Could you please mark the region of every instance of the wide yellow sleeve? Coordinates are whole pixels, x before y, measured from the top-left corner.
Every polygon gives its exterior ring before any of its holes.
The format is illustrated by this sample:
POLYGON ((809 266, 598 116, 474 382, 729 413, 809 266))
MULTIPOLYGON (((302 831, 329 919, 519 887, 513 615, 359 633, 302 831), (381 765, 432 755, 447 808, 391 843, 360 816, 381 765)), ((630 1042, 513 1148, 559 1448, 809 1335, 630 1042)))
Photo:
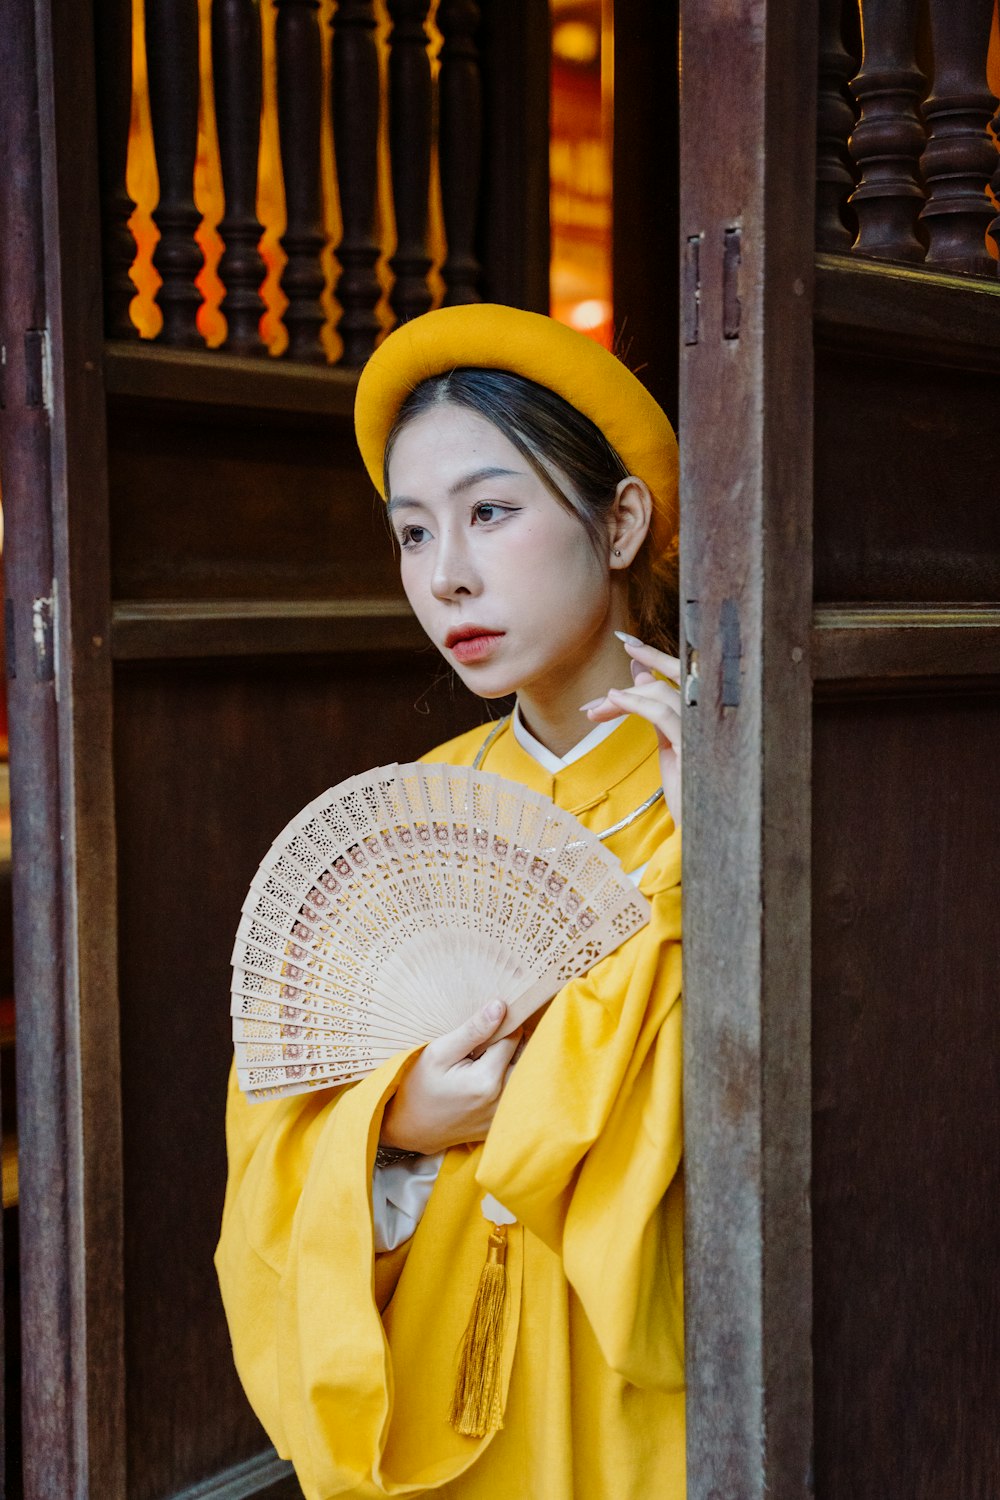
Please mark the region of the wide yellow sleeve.
POLYGON ((556 996, 511 1075, 479 1163, 478 1180, 531 1230, 562 1256, 566 1277, 579 1297, 608 1364, 634 1384, 674 1391, 683 1388, 682 1246, 681 955, 680 834, 674 832, 651 861, 641 885, 653 908, 649 925, 556 996))
POLYGON ((379 1269, 393 1281, 406 1254, 375 1258, 370 1201, 370 1174, 382 1113, 409 1055, 403 1055, 336 1096, 329 1093, 249 1104, 231 1075, 227 1109, 228 1183, 216 1263, 238 1373, 254 1410, 281 1456, 291 1459, 308 1500, 354 1491, 369 1481, 383 1442, 391 1404, 391 1369, 379 1311, 392 1287, 377 1287, 379 1269))

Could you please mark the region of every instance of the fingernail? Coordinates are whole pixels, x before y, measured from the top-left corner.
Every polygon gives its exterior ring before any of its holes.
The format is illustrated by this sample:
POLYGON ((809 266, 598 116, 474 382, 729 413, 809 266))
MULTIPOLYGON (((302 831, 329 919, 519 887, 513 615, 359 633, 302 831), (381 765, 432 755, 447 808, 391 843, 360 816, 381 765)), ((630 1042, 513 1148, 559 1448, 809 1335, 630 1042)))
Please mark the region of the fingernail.
POLYGON ((614 634, 623 644, 630 645, 628 644, 641 646, 643 643, 640 639, 630 634, 616 630, 614 634))
POLYGON ((493 1001, 488 1004, 485 1009, 486 1016, 489 1021, 496 1022, 500 1020, 504 1013, 505 1007, 503 1003, 498 1001, 493 1001))
POLYGON ((580 711, 583 712, 595 708, 605 700, 602 698, 596 698, 580 706, 580 711))

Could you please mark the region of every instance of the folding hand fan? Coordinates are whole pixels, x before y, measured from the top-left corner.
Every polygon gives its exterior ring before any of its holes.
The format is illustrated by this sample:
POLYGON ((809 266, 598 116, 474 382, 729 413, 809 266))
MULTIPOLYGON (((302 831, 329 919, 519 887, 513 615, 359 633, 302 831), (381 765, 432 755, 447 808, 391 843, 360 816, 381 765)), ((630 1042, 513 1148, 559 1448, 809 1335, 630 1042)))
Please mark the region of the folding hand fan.
POLYGON ((513 1030, 573 977, 584 972, 648 921, 649 906, 599 839, 550 800, 495 774, 443 764, 390 764, 349 779, 313 800, 278 836, 250 884, 233 951, 232 1011, 238 1082, 253 1100, 278 1097, 355 1081, 401 1050, 425 1043, 460 1024, 491 998, 505 1001, 509 1010, 500 1036, 513 1030))

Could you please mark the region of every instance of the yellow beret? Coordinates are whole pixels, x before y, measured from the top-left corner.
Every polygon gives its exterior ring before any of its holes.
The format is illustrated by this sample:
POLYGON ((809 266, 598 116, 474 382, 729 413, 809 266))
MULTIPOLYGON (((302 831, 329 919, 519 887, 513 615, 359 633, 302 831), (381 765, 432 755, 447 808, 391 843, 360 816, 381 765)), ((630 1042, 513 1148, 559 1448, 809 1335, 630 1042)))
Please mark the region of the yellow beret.
POLYGON ((501 305, 471 304, 438 309, 398 326, 375 351, 361 373, 355 401, 355 429, 361 454, 373 484, 384 499, 383 458, 386 441, 404 399, 424 380, 460 367, 509 370, 548 388, 565 399, 599 428, 630 472, 646 482, 654 499, 653 544, 657 552, 668 549, 677 531, 678 454, 675 433, 664 412, 635 375, 611 353, 591 339, 546 316, 501 305))

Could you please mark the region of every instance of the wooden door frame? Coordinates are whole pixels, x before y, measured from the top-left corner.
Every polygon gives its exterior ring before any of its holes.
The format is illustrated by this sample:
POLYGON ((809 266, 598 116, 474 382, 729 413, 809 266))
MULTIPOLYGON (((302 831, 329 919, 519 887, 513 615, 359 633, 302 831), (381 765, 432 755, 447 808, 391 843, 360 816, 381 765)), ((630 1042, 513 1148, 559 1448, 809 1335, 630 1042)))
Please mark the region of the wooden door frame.
POLYGON ((810 831, 813 418, 813 204, 817 6, 746 0, 725 8, 681 0, 681 593, 685 683, 697 668, 696 698, 685 714, 685 897, 686 1340, 688 1379, 688 1493, 691 1500, 810 1496, 812 1428, 810 1170, 810 831), (795 115, 781 114, 775 80, 794 80, 795 115))
POLYGON ((16 0, 10 9, 0 71, 7 121, 20 120, 24 134, 10 141, 2 191, 5 224, 17 226, 0 247, 0 282, 7 397, 3 423, 4 502, 7 512, 8 669, 10 673, 16 984, 18 1032, 24 1491, 26 1498, 99 1496, 122 1500, 125 1494, 120 1092, 117 1000, 115 843, 111 766, 111 679, 106 470, 99 257, 100 232, 92 37, 69 0, 16 0))
MULTIPOLYGON (((699 701, 687 713, 685 920, 688 1234, 689 1495, 807 1495, 811 1433, 809 1177, 809 820, 812 431, 812 171, 816 29, 815 1, 793 11, 743 1, 723 18, 690 0, 682 8, 682 310, 686 331, 681 366, 683 595, 689 672, 698 651, 699 701), (796 79, 800 120, 788 123, 764 104, 769 75, 796 79)), ((42 207, 0 251, 7 400, 3 432, 14 677, 11 687, 21 1115, 26 1495, 123 1500, 126 1493, 123 1359, 121 1125, 118 1033, 106 440, 99 272, 78 246, 100 244, 92 37, 68 0, 15 0, 0 71, 10 114, 25 122, 42 207)), ((8 220, 39 197, 9 174, 1 186, 8 220)))

